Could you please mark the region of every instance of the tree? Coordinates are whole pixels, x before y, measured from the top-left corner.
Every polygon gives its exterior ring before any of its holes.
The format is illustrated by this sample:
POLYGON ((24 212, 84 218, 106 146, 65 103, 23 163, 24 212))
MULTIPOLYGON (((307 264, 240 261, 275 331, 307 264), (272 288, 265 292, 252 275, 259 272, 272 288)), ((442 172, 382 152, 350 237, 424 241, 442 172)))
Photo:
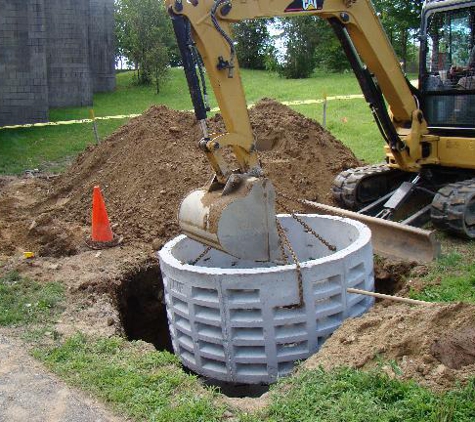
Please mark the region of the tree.
POLYGON ((284 46, 286 50, 283 62, 278 70, 280 74, 287 78, 308 78, 312 73, 316 64, 316 58, 315 53, 319 38, 319 35, 316 29, 316 16, 297 16, 281 20, 281 26, 283 30, 284 46))
POLYGON ((269 58, 274 55, 274 48, 272 45, 272 40, 268 28, 268 20, 245 20, 234 25, 233 28, 234 39, 236 43, 236 52, 241 67, 252 69, 266 69, 269 58))
POLYGON ((350 64, 342 47, 334 32, 328 22, 322 19, 318 19, 316 23, 315 31, 318 32, 318 42, 315 53, 316 57, 316 63, 317 67, 331 72, 342 72, 351 68, 350 64))
POLYGON ((420 16, 423 0, 374 0, 376 9, 379 13, 380 18, 384 28, 393 47, 403 63, 404 70, 406 70, 407 64, 411 59, 415 58, 416 52, 413 42, 418 33, 420 25, 420 16))
POLYGON ((117 54, 127 59, 135 67, 137 74, 137 83, 142 84, 148 84, 154 81, 158 93, 160 88, 160 84, 167 72, 169 66, 170 58, 174 56, 177 48, 170 21, 162 0, 116 0, 116 20, 117 54))

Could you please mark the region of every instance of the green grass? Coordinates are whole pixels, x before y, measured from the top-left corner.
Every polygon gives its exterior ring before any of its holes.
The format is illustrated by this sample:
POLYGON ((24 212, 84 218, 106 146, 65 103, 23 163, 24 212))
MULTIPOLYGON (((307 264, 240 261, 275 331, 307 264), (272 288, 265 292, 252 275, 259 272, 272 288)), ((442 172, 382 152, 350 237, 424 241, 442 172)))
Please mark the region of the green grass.
MULTIPOLYGON (((79 124, 63 126, 0 130, 0 174, 18 174, 27 169, 39 168, 41 170, 54 172, 63 170, 73 158, 87 146, 95 141, 91 124, 79 124)), ((243 70, 242 77, 248 103, 254 103, 264 97, 270 97, 282 101, 321 99, 325 93, 330 96, 336 95, 361 94, 356 78, 351 74, 315 74, 312 78, 299 80, 286 80, 271 72, 243 70)), ((170 75, 159 95, 155 94, 153 87, 140 87, 133 84, 133 72, 128 72, 117 74, 117 90, 112 93, 102 93, 94 95, 94 108, 96 116, 135 114, 141 113, 154 104, 164 104, 172 108, 188 111, 192 106, 182 69, 171 69, 170 75)), ((328 103, 327 126, 330 131, 352 149, 358 157, 369 162, 377 162, 383 159, 382 141, 368 107, 363 99, 332 101, 328 103)), ((55 109, 50 111, 50 121, 57 121, 89 118, 88 107, 55 109)), ((101 138, 107 137, 127 120, 98 121, 98 127, 101 138)), ((322 121, 322 104, 292 107, 310 118, 322 121)), ((215 108, 217 104, 209 86, 211 106, 215 108)))
MULTIPOLYGON (((185 422, 226 420, 222 417, 226 409, 220 404, 219 396, 214 391, 202 386, 195 377, 187 374, 182 370, 176 357, 168 353, 145 350, 140 343, 130 343, 118 337, 106 338, 93 338, 78 334, 58 346, 48 349, 37 349, 33 354, 68 382, 89 392, 109 403, 120 412, 136 420, 185 422)), ((377 371, 366 372, 347 368, 340 368, 330 372, 322 370, 300 370, 295 376, 283 379, 271 388, 269 406, 262 411, 244 413, 237 411, 234 420, 245 422, 308 422, 360 422, 408 421, 433 422, 446 421, 469 422, 475 419, 475 380, 470 381, 465 387, 438 394, 411 382, 392 379, 385 374, 377 371)))
POLYGON ((475 262, 472 258, 472 251, 474 244, 470 246, 467 240, 467 248, 462 252, 451 252, 442 257, 431 265, 429 272, 422 280, 425 285, 420 291, 412 290, 409 297, 416 299, 434 302, 461 302, 475 303, 475 262))
MULTIPOLYGON (((19 174, 25 170, 38 168, 43 171, 57 172, 64 170, 71 161, 90 144, 95 142, 91 124, 78 124, 74 125, 4 130, 0 130, 0 174, 19 174)), ((120 126, 125 120, 100 121, 99 132, 102 137, 106 137, 120 126)))
POLYGON ((475 379, 462 389, 458 389, 442 394, 438 394, 419 386, 413 382, 405 382, 389 378, 386 374, 382 374, 375 371, 367 372, 346 368, 340 368, 331 372, 321 370, 300 371, 296 376, 282 380, 271 392, 271 405, 259 415, 249 415, 242 419, 248 422, 266 421, 285 422, 359 422, 412 421, 429 422, 450 421, 465 422, 473 421, 475 417, 475 379))
POLYGON ((140 343, 129 342, 118 337, 96 339, 77 334, 55 349, 37 349, 33 354, 68 382, 89 392, 109 403, 120 412, 136 420, 171 422, 211 422, 221 420, 224 409, 215 403, 215 394, 212 390, 201 387, 195 377, 187 374, 182 370, 176 357, 170 353, 144 350, 140 343))
POLYGON ((60 303, 63 298, 64 292, 63 286, 58 283, 51 283, 41 284, 27 278, 22 277, 16 272, 10 272, 0 278, 0 326, 14 326, 36 324, 44 325, 52 322, 57 315, 60 309, 60 303))

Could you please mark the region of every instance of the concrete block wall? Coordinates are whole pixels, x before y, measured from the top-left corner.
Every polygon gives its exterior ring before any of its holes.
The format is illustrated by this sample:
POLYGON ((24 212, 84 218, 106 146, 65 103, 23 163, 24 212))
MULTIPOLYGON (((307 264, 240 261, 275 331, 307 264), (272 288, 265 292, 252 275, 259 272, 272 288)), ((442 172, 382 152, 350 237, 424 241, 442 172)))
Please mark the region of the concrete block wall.
POLYGON ((0 125, 19 124, 46 121, 48 117, 48 91, 45 49, 45 40, 46 36, 44 0, 0 0, 0 125))
POLYGON ((115 61, 114 12, 114 0, 90 0, 89 42, 89 59, 92 77, 93 88, 94 92, 108 92, 114 90, 116 85, 115 70, 115 61))
POLYGON ((47 48, 47 58, 49 101, 50 107, 86 106, 92 105, 92 79, 89 65, 88 38, 89 0, 46 0, 47 48))
POLYGON ((87 106, 92 104, 93 92, 112 91, 115 87, 114 14, 114 0, 0 0, 0 126, 46 121, 49 107, 87 106))

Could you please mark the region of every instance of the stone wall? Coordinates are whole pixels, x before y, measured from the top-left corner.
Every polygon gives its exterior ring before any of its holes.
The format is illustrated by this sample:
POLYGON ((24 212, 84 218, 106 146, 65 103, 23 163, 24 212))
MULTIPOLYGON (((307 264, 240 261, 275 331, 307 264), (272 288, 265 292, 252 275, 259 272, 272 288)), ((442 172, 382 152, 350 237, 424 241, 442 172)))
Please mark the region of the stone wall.
POLYGON ((115 51, 114 24, 114 0, 90 0, 90 14, 91 16, 89 24, 89 60, 92 73, 93 92, 106 92, 114 90, 116 81, 115 78, 115 72, 110 70, 115 70, 115 55, 110 53, 115 51))
POLYGON ((0 125, 29 122, 46 121, 48 117, 48 90, 45 45, 46 38, 44 0, 0 0, 0 125))
POLYGON ((87 106, 92 104, 92 90, 91 73, 89 63, 88 41, 89 15, 89 0, 45 0, 47 37, 47 63, 49 98, 49 107, 87 106))
POLYGON ((49 107, 87 106, 92 104, 93 92, 112 91, 115 87, 114 36, 114 0, 0 0, 0 126, 46 121, 49 107))

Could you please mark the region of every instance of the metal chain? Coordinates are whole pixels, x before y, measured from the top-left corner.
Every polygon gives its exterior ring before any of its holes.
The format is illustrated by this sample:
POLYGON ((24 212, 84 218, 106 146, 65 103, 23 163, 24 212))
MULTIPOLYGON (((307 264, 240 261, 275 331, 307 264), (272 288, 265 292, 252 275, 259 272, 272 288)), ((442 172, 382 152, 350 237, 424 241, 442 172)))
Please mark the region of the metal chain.
POLYGON ((280 239, 279 244, 279 246, 283 262, 285 263, 283 264, 288 264, 288 257, 286 251, 285 253, 285 248, 283 239, 283 235, 281 234, 283 231, 282 227, 280 224, 280 223, 276 217, 276 219, 277 231, 280 239))
MULTIPOLYGON (((303 226, 306 231, 310 233, 315 237, 331 251, 334 252, 338 249, 333 245, 327 241, 321 236, 317 233, 307 224, 299 217, 297 216, 295 211, 292 210, 281 203, 281 202, 276 200, 276 204, 278 205, 292 216, 292 218, 296 220, 297 222, 303 226)), ((287 199, 292 199, 289 197, 287 197, 281 194, 277 194, 286 198, 287 199)))
POLYGON ((206 254, 213 248, 209 246, 207 247, 206 247, 204 251, 194 260, 190 262, 189 261, 189 265, 193 265, 193 266, 197 264, 200 260, 206 256, 206 254))
POLYGON ((276 217, 277 230, 281 241, 281 250, 284 251, 284 245, 286 246, 290 253, 293 261, 296 267, 297 278, 298 286, 299 302, 298 304, 286 306, 287 309, 299 308, 304 305, 303 284, 303 280, 301 271, 301 267, 296 254, 292 247, 288 238, 285 231, 280 223, 276 217))

